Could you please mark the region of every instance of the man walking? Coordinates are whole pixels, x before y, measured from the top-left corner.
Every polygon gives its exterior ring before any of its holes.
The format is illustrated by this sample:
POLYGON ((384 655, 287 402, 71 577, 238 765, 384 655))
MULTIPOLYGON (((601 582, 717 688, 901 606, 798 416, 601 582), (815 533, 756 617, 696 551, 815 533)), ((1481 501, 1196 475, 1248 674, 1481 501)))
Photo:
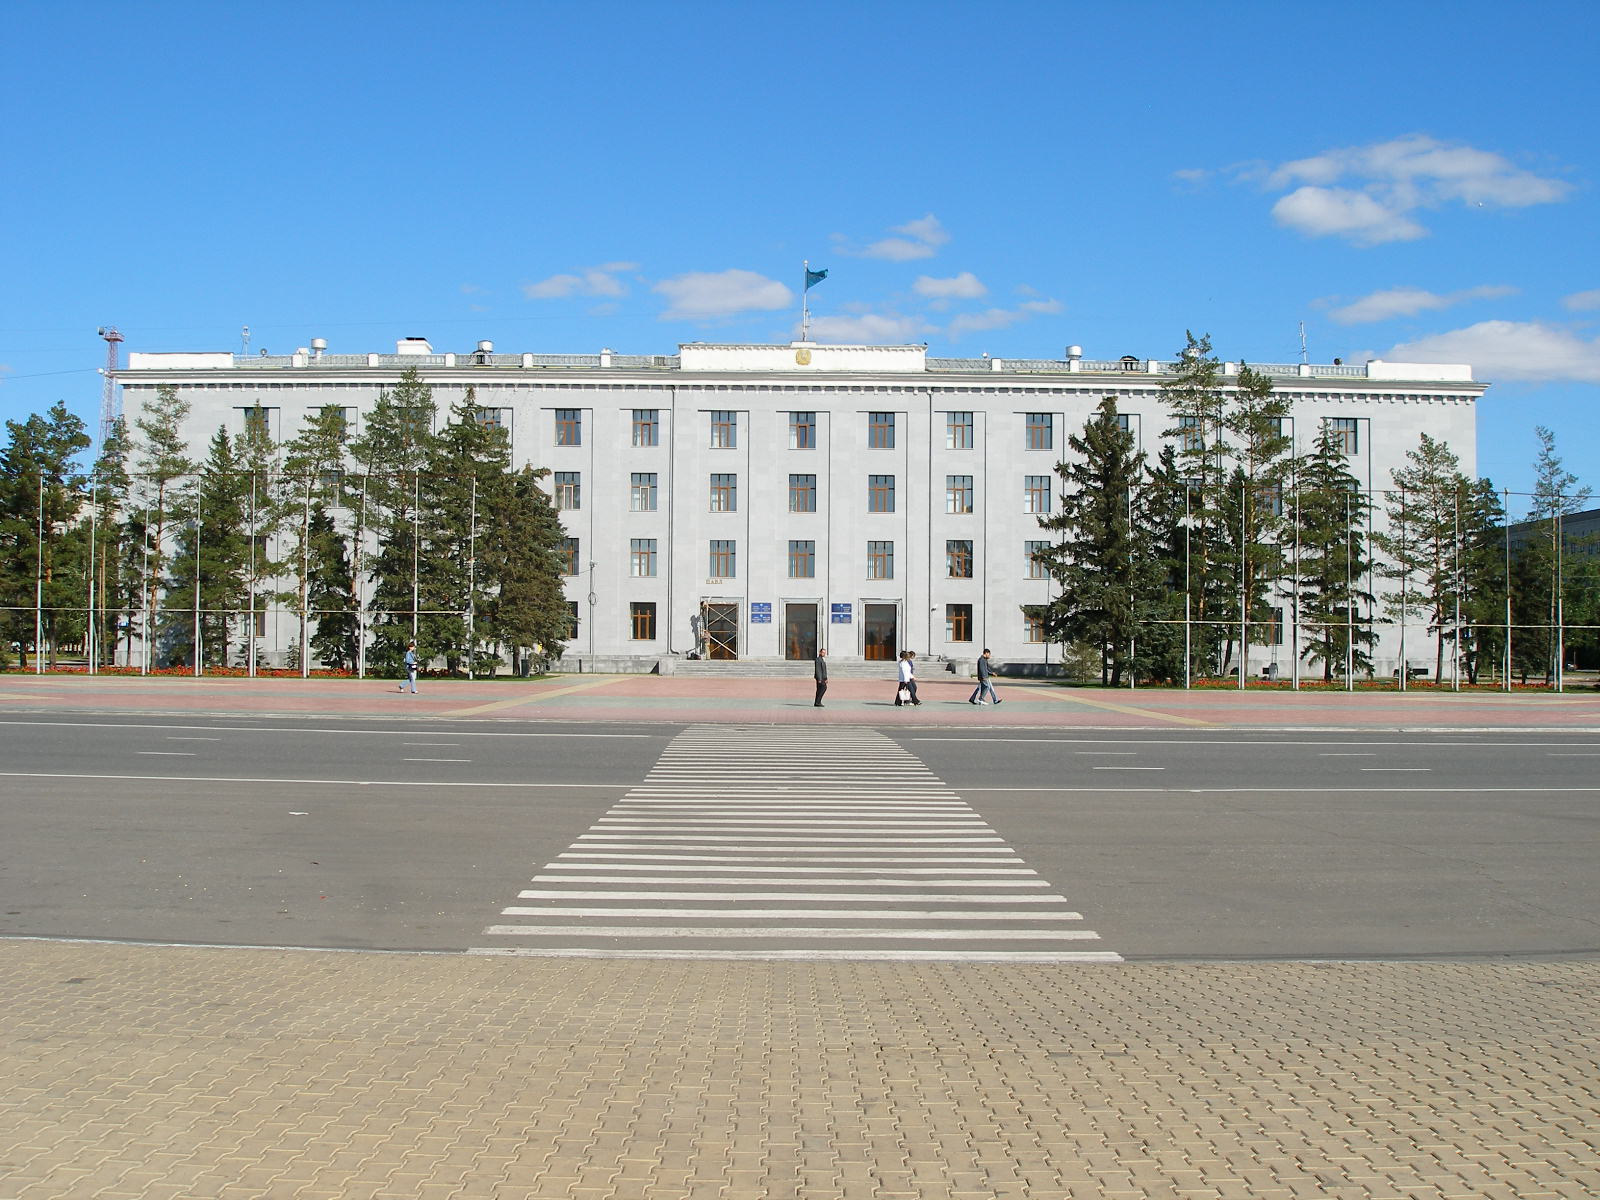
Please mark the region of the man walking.
POLYGON ((814 660, 814 669, 815 691, 814 706, 819 708, 823 707, 823 699, 828 687, 828 670, 826 661, 827 651, 819 647, 814 660))
MULTIPOLYGON (((417 693, 416 681, 417 677, 417 649, 415 641, 410 641, 404 656, 404 664, 412 695, 417 693)), ((405 684, 397 685, 397 691, 405 691, 405 684)))
POLYGON ((969 703, 976 705, 983 705, 991 702, 983 698, 986 693, 995 705, 1002 703, 992 684, 991 650, 986 647, 977 661, 977 672, 978 686, 969 698, 969 703))

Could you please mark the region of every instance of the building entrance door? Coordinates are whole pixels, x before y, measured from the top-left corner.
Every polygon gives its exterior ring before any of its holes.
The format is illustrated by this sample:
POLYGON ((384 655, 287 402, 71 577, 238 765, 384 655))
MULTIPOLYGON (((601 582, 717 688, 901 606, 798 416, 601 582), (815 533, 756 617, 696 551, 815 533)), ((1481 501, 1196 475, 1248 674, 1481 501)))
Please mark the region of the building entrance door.
POLYGON ((893 604, 868 604, 864 605, 864 658, 871 661, 893 661, 897 654, 897 624, 898 606, 893 604))
POLYGON ((703 617, 707 648, 707 658, 714 660, 733 660, 738 658, 738 603, 714 603, 708 602, 703 605, 703 617))
POLYGON ((798 604, 792 603, 785 606, 785 657, 789 660, 810 660, 815 658, 818 646, 818 606, 814 604, 798 604))

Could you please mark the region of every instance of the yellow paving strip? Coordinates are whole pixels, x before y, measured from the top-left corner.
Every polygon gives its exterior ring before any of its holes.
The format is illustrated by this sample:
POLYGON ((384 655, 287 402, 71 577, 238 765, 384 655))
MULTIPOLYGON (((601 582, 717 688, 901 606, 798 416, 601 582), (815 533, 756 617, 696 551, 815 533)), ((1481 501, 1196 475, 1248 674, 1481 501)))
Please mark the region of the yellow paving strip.
POLYGON ((613 684, 636 676, 617 675, 593 679, 587 682, 530 693, 473 707, 448 711, 443 716, 469 716, 507 709, 540 701, 613 684))
POLYGON ((1195 718, 1163 713, 1103 700, 1093 699, 1069 690, 1041 689, 1037 693, 1030 690, 1029 696, 1040 695, 1065 702, 1082 704, 1094 708, 1166 721, 1189 726, 1213 728, 1220 727, 1217 723, 1195 718))

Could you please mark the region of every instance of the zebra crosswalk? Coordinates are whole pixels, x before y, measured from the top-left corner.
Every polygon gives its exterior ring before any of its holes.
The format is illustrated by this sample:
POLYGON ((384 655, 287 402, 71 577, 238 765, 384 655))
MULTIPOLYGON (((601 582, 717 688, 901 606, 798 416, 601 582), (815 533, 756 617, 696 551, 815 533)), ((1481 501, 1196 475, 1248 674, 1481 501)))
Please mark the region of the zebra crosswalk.
POLYGON ((647 777, 530 881, 470 954, 566 957, 1077 962, 1118 962, 1121 956, 1098 947, 1099 935, 987 823, 913 754, 874 729, 692 726, 671 741, 647 777))

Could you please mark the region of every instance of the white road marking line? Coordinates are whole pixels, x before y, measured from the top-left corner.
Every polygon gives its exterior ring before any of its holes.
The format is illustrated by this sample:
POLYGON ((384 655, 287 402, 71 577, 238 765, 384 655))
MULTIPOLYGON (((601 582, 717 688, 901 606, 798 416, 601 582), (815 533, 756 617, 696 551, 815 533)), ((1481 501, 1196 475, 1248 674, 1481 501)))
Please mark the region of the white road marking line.
POLYGON ((1403 772, 1407 773, 1430 772, 1432 768, 1412 767, 1380 767, 1376 768, 1359 768, 1364 772, 1375 772, 1390 773, 1403 772))
POLYGON ((459 763, 468 763, 473 760, 466 758, 415 757, 402 758, 402 761, 409 762, 459 763))
MULTIPOLYGON (((859 879, 836 877, 783 880, 784 886, 856 886, 885 888, 906 887, 973 888, 1041 888, 1051 886, 1044 880, 944 879, 924 879, 900 880, 876 877, 859 879)), ((563 882, 586 883, 670 884, 680 886, 694 884, 721 886, 744 884, 771 887, 776 881, 768 877, 734 877, 722 876, 705 878, 638 875, 577 876, 536 874, 531 881, 537 883, 563 882)))
POLYGON ((681 937, 748 938, 884 939, 951 940, 1099 940, 1099 934, 1090 930, 1018 930, 1005 928, 960 930, 832 927, 801 927, 761 926, 743 927, 689 926, 685 927, 554 925, 490 925, 484 932, 488 935, 515 936, 570 936, 616 938, 674 938, 681 937))
POLYGON ((1082 914, 1074 912, 987 911, 983 912, 944 912, 931 910, 886 908, 858 911, 843 909, 774 909, 735 907, 715 908, 622 908, 598 906, 528 906, 503 908, 502 916, 528 916, 565 915, 655 918, 702 917, 774 918, 789 919, 869 919, 1018 920, 1049 922, 1082 920, 1082 914))
MULTIPOLYGON (((960 875, 1033 875, 1037 873, 1029 868, 949 868, 943 867, 917 868, 778 867, 741 866, 737 867, 648 865, 638 864, 627 868, 636 871, 698 871, 702 872, 739 871, 751 874, 764 873, 780 874, 793 873, 872 874, 900 874, 933 875, 953 872, 960 875)), ((568 870, 617 869, 617 864, 572 864, 553 862, 545 865, 545 870, 568 870)))
POLYGON ((837 949, 723 951, 710 949, 678 950, 671 949, 623 950, 593 948, 549 949, 513 947, 468 948, 466 954, 481 956, 576 958, 587 959, 670 959, 738 961, 882 961, 1071 964, 1117 964, 1124 961, 1120 955, 1110 951, 1050 952, 965 951, 948 949, 934 951, 907 949, 861 950, 837 949))
POLYGON ((201 742, 216 742, 223 739, 214 737, 186 736, 169 735, 167 740, 201 742))
POLYGON ((1337 751, 1335 752, 1320 752, 1318 756, 1325 757, 1376 757, 1376 752, 1349 752, 1337 751))
POLYGON ((1137 766, 1108 765, 1104 766, 1095 766, 1090 769, 1097 771, 1164 771, 1166 767, 1156 766, 1137 766))
POLYGON ((147 756, 195 756, 195 752, 155 751, 137 751, 136 754, 147 756))
POLYGON ((756 900, 854 901, 864 904, 902 903, 1021 904, 1026 903, 1047 904, 1066 903, 1065 897, 1058 895, 951 895, 936 893, 908 893, 890 894, 842 892, 801 892, 763 891, 755 892, 641 890, 530 889, 519 892, 519 899, 599 899, 622 900, 658 899, 677 900, 756 900))

